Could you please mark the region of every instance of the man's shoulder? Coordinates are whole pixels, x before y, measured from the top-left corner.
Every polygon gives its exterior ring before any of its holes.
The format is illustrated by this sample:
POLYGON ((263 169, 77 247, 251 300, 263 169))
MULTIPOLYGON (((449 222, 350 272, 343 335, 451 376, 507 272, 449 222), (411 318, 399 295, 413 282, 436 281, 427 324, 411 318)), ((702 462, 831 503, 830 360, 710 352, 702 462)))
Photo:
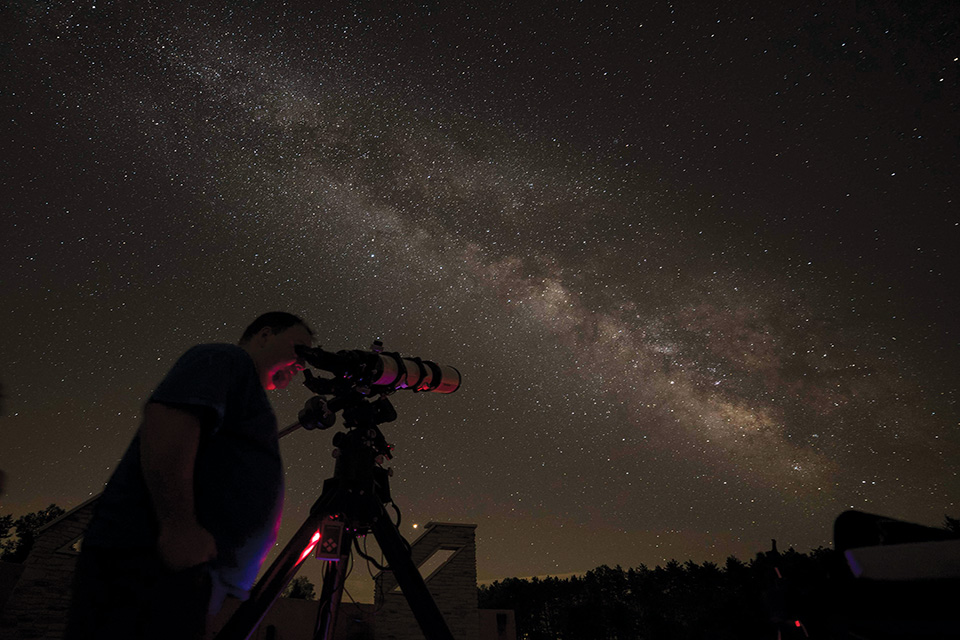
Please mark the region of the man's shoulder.
POLYGON ((247 351, 238 345, 222 343, 211 343, 195 345, 182 354, 178 362, 183 363, 200 360, 210 360, 226 364, 233 364, 254 366, 253 360, 247 351))
POLYGON ((148 401, 174 405, 186 405, 213 408, 222 420, 228 406, 244 398, 259 401, 268 402, 260 384, 255 363, 248 353, 241 347, 228 344, 201 344, 190 348, 181 356, 154 390, 148 401))
POLYGON ((203 377, 213 375, 220 377, 224 375, 231 376, 256 376, 256 366, 249 353, 241 347, 233 344, 213 343, 196 345, 181 355, 168 374, 175 376, 198 376, 203 377))
POLYGON ((184 357, 189 355, 196 356, 210 356, 235 359, 242 361, 252 360, 249 354, 241 347, 235 344, 221 343, 210 343, 208 344, 201 344, 193 346, 184 353, 184 357))

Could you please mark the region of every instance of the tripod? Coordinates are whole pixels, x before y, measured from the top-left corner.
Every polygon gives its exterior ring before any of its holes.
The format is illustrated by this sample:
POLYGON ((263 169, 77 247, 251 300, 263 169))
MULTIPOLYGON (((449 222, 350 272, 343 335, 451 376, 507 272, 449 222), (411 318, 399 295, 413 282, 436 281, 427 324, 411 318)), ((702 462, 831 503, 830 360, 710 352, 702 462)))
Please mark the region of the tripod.
MULTIPOLYGON (((315 549, 319 549, 318 555, 329 560, 324 576, 319 609, 314 635, 315 640, 332 640, 343 590, 352 545, 356 537, 369 531, 373 533, 425 637, 429 640, 453 640, 453 636, 410 556, 409 547, 385 510, 385 504, 391 502, 388 470, 379 465, 392 455, 378 424, 396 419, 396 413, 387 398, 382 396, 376 402, 367 402, 358 396, 338 397, 343 410, 345 431, 334 434, 336 464, 333 477, 324 481, 321 495, 310 509, 310 514, 252 590, 250 598, 245 601, 217 635, 215 640, 247 640, 286 585, 290 582, 303 562, 315 549)), ((284 429, 283 436, 296 427, 284 429)))

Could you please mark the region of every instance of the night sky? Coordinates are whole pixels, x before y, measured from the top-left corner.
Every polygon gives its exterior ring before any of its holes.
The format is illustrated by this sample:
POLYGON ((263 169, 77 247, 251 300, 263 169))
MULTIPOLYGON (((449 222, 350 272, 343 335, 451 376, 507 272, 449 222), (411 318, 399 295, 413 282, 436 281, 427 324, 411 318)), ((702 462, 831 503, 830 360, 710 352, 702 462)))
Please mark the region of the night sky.
MULTIPOLYGON (((54 502, 69 509, 99 492, 138 425, 142 403, 179 355, 196 342, 235 342, 251 319, 268 310, 303 314, 326 350, 365 348, 377 337, 390 349, 458 367, 464 386, 453 395, 399 393, 392 397, 401 417, 383 429, 395 446, 393 490, 408 538, 415 522, 477 523, 479 578, 566 574, 596 567, 749 558, 776 541, 803 551, 831 544, 833 519, 851 507, 936 526, 960 513, 958 250, 960 246, 960 2, 769 3, 574 2, 497 4, 232 2, 232 9, 138 2, 7 2, 0 4, 0 369, 5 398, 0 429, 0 466, 10 476, 0 512, 22 514, 54 502)), ((331 432, 299 431, 281 441, 288 481, 283 541, 293 532, 332 471, 331 432)), ((298 384, 271 395, 281 426, 291 423, 310 392, 298 384)))

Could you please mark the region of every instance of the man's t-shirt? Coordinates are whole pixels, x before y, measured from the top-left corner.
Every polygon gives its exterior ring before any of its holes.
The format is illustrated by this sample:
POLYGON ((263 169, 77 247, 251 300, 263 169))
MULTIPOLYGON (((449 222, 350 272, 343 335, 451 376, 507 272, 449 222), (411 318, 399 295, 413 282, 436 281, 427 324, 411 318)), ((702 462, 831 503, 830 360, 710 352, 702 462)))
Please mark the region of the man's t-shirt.
MULTIPOLYGON (((194 474, 195 506, 198 522, 214 536, 219 553, 212 570, 229 592, 243 598, 254 582, 262 561, 276 540, 283 500, 283 473, 279 450, 276 419, 259 379, 255 364, 247 352, 240 347, 225 343, 194 346, 180 358, 148 400, 188 411, 201 418, 202 430, 194 474)), ((140 457, 140 436, 138 431, 106 487, 84 539, 86 545, 116 548, 155 547, 159 529, 154 509, 142 472, 140 457)))

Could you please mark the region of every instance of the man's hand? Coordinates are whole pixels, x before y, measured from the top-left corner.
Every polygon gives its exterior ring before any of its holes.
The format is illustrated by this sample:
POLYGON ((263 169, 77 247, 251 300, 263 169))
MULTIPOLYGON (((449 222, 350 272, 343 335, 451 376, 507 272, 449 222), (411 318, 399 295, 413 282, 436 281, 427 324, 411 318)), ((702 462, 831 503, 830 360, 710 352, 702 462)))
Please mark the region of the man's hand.
POLYGON ((163 561, 167 568, 173 571, 180 571, 215 559, 217 555, 216 543, 212 535, 205 529, 195 522, 162 522, 158 542, 158 550, 163 561))

